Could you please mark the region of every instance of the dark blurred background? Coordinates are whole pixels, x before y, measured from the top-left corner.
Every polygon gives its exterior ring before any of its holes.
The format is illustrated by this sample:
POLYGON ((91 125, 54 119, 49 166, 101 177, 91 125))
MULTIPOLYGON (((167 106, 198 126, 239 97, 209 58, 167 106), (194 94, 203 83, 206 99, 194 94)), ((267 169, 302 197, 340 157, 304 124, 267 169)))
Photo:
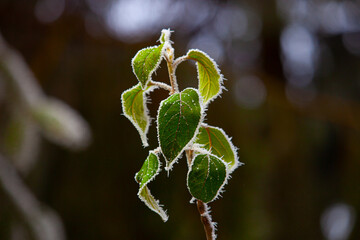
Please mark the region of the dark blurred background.
MULTIPOLYGON (((155 123, 151 125, 148 150, 143 148, 138 133, 128 120, 122 115, 120 94, 137 83, 130 64, 132 58, 140 48, 155 45, 162 28, 170 28, 175 31, 172 37, 176 56, 184 55, 190 47, 201 49, 215 59, 227 80, 225 84, 227 91, 209 106, 206 120, 208 124, 221 127, 228 133, 239 150, 240 161, 246 163, 234 172, 222 198, 210 204, 214 220, 218 223, 218 239, 326 239, 333 240, 360 239, 360 1, 310 0, 251 0, 235 1, 177 0, 0 0, 0 30, 3 39, 0 76, 0 151, 5 165, 14 170, 17 181, 8 178, 4 166, 0 196, 0 240, 41 239, 32 233, 32 224, 39 221, 26 214, 40 204, 39 211, 46 206, 56 217, 60 235, 48 239, 88 240, 139 239, 206 239, 195 205, 189 204, 191 197, 186 188, 187 167, 184 158, 176 164, 168 179, 164 171, 148 186, 168 211, 169 221, 164 223, 137 198, 138 185, 134 180, 134 174, 140 169, 149 149, 157 148, 155 123), (39 101, 26 107, 28 99, 23 97, 30 88, 26 79, 38 89, 45 103, 51 98, 62 102, 62 107, 49 105, 60 123, 68 123, 66 132, 54 132, 33 115, 39 101), (12 192, 12 182, 19 183, 35 204, 20 208, 15 195, 24 200, 19 190, 12 192), (23 56, 23 61, 19 60, 32 74, 30 78, 17 73, 23 70, 10 55, 23 56), (72 112, 66 116, 61 109, 72 112)), ((177 72, 180 88, 197 85, 196 70, 192 62, 181 64, 177 72)), ((168 95, 163 89, 151 93, 150 113, 153 119, 160 101, 168 95)), ((166 66, 163 62, 153 80, 168 82, 166 66)))

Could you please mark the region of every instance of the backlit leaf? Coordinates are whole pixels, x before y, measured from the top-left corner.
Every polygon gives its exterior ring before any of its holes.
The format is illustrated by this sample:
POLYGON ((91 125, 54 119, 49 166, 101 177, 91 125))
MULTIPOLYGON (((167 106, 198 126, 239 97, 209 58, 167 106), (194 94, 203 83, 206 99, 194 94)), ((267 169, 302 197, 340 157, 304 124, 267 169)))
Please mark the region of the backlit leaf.
POLYGON ((208 154, 200 154, 195 156, 193 160, 190 168, 188 173, 187 182, 188 188, 190 192, 193 197, 202 201, 206 203, 214 200, 218 195, 226 181, 227 175, 225 162, 218 157, 214 155, 208 154))
POLYGON ((199 95, 196 89, 188 88, 181 92, 174 94, 161 102, 158 114, 157 124, 158 122, 158 136, 161 149, 166 161, 166 169, 168 170, 183 151, 187 144, 193 140, 197 131, 202 118, 202 112, 199 95))
POLYGON ((121 97, 122 101, 122 106, 124 115, 130 120, 138 131, 140 135, 142 142, 144 146, 148 146, 146 134, 147 134, 150 123, 150 119, 148 115, 148 111, 146 106, 145 91, 141 87, 140 83, 135 86, 123 92, 121 97))
POLYGON ((238 157, 237 154, 236 149, 233 145, 230 138, 226 134, 221 128, 214 127, 210 126, 202 126, 199 131, 199 133, 197 136, 196 143, 200 144, 204 149, 209 150, 213 154, 221 158, 228 164, 229 170, 231 172, 236 169, 239 165, 238 157))
POLYGON ((149 156, 148 156, 139 172, 135 175, 135 180, 139 183, 139 187, 138 196, 150 209, 160 215, 164 222, 168 221, 168 217, 166 213, 162 208, 159 203, 158 200, 155 199, 150 192, 149 188, 147 186, 148 183, 153 180, 160 170, 160 162, 158 156, 152 151, 150 151, 149 156))
POLYGON ((187 54, 187 58, 190 59, 195 60, 197 66, 199 85, 199 91, 204 103, 205 104, 217 97, 221 92, 222 76, 214 60, 210 58, 207 54, 199 50, 191 49, 187 54))
POLYGON ((151 79, 152 74, 158 67, 160 63, 163 56, 163 49, 164 43, 160 44, 162 45, 145 48, 139 51, 132 60, 132 63, 133 71, 140 83, 142 88, 145 89, 148 83, 151 79))

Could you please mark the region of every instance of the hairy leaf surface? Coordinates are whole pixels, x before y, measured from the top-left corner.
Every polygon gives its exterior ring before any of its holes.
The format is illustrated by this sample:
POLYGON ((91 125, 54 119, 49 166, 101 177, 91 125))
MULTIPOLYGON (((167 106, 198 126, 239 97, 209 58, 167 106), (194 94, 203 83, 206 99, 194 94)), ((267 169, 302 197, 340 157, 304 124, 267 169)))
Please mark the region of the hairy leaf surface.
POLYGON ((147 134, 150 123, 150 119, 148 115, 148 111, 145 104, 146 100, 145 99, 145 95, 144 91, 139 83, 132 88, 125 91, 121 96, 122 100, 122 106, 124 115, 130 120, 138 131, 140 135, 142 142, 144 146, 148 146, 146 134, 147 134))
POLYGON ((149 156, 148 156, 139 172, 135 175, 135 179, 139 184, 139 190, 138 195, 141 200, 153 211, 160 215, 160 217, 164 220, 162 221, 167 221, 168 217, 166 213, 162 208, 159 203, 152 195, 150 192, 149 188, 147 186, 148 183, 153 180, 160 170, 160 162, 158 156, 152 151, 150 151, 149 156))
POLYGON ((210 58, 207 54, 199 50, 191 49, 187 54, 188 58, 196 61, 199 83, 199 91, 202 97, 204 104, 208 103, 209 101, 213 99, 221 93, 222 76, 214 60, 210 58))
POLYGON ((221 128, 214 127, 210 126, 202 126, 199 131, 199 133, 197 136, 196 143, 201 144, 204 149, 209 150, 213 154, 221 158, 228 164, 229 170, 230 172, 234 170, 239 164, 236 149, 233 145, 230 138, 226 134, 221 128))
POLYGON ((225 183, 227 176, 226 169, 226 165, 221 159, 216 156, 209 154, 200 154, 196 155, 189 170, 187 181, 188 188, 193 197, 202 201, 206 203, 211 201, 215 199, 220 191, 222 187, 225 183))
POLYGON ((157 124, 158 122, 158 135, 161 149, 166 161, 166 169, 169 169, 182 152, 187 144, 194 138, 197 130, 201 121, 202 109, 201 110, 200 99, 198 93, 195 89, 189 88, 181 92, 174 94, 161 102, 159 110, 157 124))
POLYGON ((151 79, 151 76, 153 72, 157 69, 161 61, 163 54, 163 48, 164 44, 160 44, 162 45, 145 48, 139 51, 132 60, 132 65, 134 73, 141 84, 141 88, 145 89, 148 83, 151 79))

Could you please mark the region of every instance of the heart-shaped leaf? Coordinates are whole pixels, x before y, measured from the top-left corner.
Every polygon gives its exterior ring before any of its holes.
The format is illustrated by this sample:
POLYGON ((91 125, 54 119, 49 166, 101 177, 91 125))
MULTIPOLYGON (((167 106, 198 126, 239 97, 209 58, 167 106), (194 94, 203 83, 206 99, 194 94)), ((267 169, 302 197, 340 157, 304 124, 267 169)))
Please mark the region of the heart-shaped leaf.
POLYGON ((150 209, 160 215, 164 222, 168 221, 168 217, 166 213, 162 208, 159 203, 158 200, 155 199, 150 192, 149 188, 147 186, 148 183, 153 180, 160 170, 160 162, 158 156, 152 151, 151 150, 142 167, 139 172, 135 175, 135 180, 139 183, 139 187, 138 196, 150 209))
POLYGON ((158 67, 159 66, 163 56, 163 49, 164 43, 160 44, 162 45, 145 48, 141 50, 136 54, 132 60, 132 63, 133 71, 140 83, 142 88, 145 89, 148 83, 151 79, 152 74, 158 67))
POLYGON ((197 136, 196 143, 200 144, 204 149, 209 150, 213 154, 221 158, 228 164, 228 169, 230 173, 238 167, 239 163, 236 149, 232 143, 231 140, 221 128, 206 125, 201 127, 197 136))
POLYGON ((217 156, 210 154, 200 154, 195 156, 190 167, 187 178, 187 182, 188 188, 190 192, 193 197, 202 201, 206 203, 212 201, 217 198, 218 195, 226 181, 227 177, 227 171, 225 162, 217 156))
POLYGON ((145 91, 144 91, 139 83, 135 86, 123 92, 121 97, 122 101, 122 106, 124 115, 130 120, 138 131, 140 135, 142 142, 144 146, 148 146, 147 137, 146 137, 150 123, 150 119, 148 113, 146 105, 145 91))
POLYGON ((187 58, 196 61, 198 75, 199 85, 199 91, 202 97, 204 105, 205 104, 214 99, 221 93, 221 86, 223 78, 214 60, 210 58, 207 54, 199 50, 190 49, 187 54, 187 58))
POLYGON ((202 110, 198 93, 195 89, 187 88, 181 92, 174 94, 161 102, 159 109, 157 122, 158 126, 158 136, 161 149, 166 161, 166 169, 169 170, 175 161, 183 151, 187 144, 193 140, 197 131, 202 118, 202 110))

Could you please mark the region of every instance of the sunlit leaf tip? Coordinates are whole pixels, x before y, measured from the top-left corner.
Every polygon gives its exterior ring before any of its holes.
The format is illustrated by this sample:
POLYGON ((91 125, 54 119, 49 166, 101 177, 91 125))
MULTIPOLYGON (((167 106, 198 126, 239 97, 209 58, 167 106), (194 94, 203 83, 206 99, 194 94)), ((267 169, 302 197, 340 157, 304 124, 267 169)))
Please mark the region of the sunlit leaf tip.
POLYGON ((200 95, 202 96, 203 102, 205 105, 211 101, 221 94, 222 90, 223 77, 215 61, 205 53, 199 50, 195 49, 190 49, 187 54, 187 58, 196 61, 199 84, 198 83, 200 95))
POLYGON ((142 88, 145 89, 148 83, 151 79, 152 74, 154 73, 159 66, 163 57, 163 51, 164 43, 163 43, 158 46, 156 46, 145 48, 141 50, 136 54, 132 60, 132 65, 133 71, 141 85, 142 88))
POLYGON ((122 107, 124 115, 128 118, 138 131, 143 144, 145 147, 148 146, 147 137, 146 137, 150 124, 150 119, 146 105, 146 95, 145 97, 146 92, 144 91, 139 83, 135 86, 123 92, 121 97, 122 101, 122 107))

